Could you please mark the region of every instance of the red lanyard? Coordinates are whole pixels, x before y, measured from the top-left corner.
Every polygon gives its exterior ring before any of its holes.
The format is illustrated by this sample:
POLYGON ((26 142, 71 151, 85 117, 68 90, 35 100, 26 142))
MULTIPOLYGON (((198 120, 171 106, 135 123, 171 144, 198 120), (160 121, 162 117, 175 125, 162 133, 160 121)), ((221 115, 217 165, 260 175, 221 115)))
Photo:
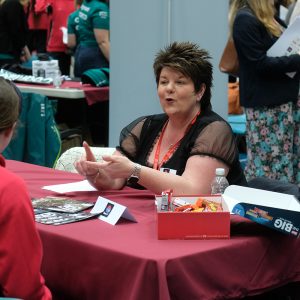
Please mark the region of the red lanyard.
POLYGON ((165 123, 158 141, 157 147, 155 153, 153 169, 160 170, 161 166, 166 162, 167 162, 176 150, 180 144, 182 140, 187 133, 195 122, 200 113, 200 110, 192 120, 186 129, 183 137, 174 144, 170 146, 167 152, 164 156, 161 162, 159 163, 160 150, 163 138, 168 122, 168 119, 166 123, 165 123))

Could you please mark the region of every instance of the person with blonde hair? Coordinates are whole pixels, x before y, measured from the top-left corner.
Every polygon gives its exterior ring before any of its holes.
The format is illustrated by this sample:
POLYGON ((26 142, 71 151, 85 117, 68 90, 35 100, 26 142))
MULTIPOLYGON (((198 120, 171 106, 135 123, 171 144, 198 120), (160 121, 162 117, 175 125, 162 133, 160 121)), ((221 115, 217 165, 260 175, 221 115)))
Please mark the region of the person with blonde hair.
POLYGON ((5 168, 5 159, 1 154, 9 143, 13 135, 19 117, 20 109, 20 95, 13 84, 0 77, 0 267, 0 296, 11 297, 18 297, 25 300, 52 300, 51 293, 45 284, 45 281, 40 272, 42 257, 42 247, 40 238, 36 228, 34 214, 30 197, 24 181, 16 175, 5 168))
POLYGON ((274 5, 274 0, 235 0, 230 15, 230 24, 232 24, 232 34, 239 60, 240 68, 239 72, 240 94, 241 105, 245 108, 246 120, 246 131, 247 155, 248 161, 245 169, 245 173, 248 180, 257 177, 266 177, 300 185, 300 102, 298 98, 299 85, 300 55, 294 54, 287 56, 269 57, 267 51, 277 40, 285 29, 284 23, 276 17, 276 11, 274 5), (294 72, 294 76, 287 74, 294 72))

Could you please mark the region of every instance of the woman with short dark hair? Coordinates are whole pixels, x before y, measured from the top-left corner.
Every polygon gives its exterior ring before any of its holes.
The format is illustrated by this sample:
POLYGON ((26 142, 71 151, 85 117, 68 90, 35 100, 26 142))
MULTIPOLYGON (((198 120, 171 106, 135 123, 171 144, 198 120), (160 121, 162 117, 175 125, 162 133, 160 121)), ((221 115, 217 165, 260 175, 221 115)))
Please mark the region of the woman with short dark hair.
POLYGON ((192 43, 187 42, 179 43, 175 42, 159 51, 154 62, 154 72, 156 77, 158 97, 164 114, 144 116, 137 119, 123 129, 120 136, 120 143, 114 155, 110 156, 104 156, 104 162, 96 162, 89 146, 85 143, 86 156, 75 164, 77 171, 84 176, 98 189, 120 189, 126 184, 135 187, 140 186, 158 194, 167 189, 173 189, 174 194, 209 194, 211 190, 211 183, 215 175, 216 168, 224 168, 229 184, 247 185, 239 161, 239 157, 233 133, 229 124, 217 114, 211 110, 212 65, 209 61, 210 57, 207 51, 192 43), (170 172, 163 172, 167 168, 170 172))

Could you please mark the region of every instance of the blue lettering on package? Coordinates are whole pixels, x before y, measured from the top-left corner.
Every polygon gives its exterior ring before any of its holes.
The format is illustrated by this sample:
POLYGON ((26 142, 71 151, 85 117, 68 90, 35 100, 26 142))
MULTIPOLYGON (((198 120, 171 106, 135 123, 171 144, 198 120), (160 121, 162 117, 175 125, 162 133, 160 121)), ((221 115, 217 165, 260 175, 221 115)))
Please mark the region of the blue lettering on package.
POLYGON ((242 205, 238 204, 236 205, 235 205, 232 211, 232 213, 239 215, 243 217, 245 217, 245 213, 244 208, 242 205))
POLYGON ((300 218, 300 212, 280 209, 269 207, 263 206, 244 203, 240 203, 235 205, 232 211, 233 213, 241 216, 251 220, 255 222, 268 227, 274 229, 283 233, 297 237, 299 236, 300 218))

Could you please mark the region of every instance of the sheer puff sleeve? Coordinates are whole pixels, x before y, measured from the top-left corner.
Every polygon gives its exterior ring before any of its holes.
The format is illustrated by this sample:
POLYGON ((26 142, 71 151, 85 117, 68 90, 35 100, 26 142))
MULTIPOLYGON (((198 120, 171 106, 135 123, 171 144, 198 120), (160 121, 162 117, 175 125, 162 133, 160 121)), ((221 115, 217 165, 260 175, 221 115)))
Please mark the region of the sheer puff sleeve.
POLYGON ((236 145, 234 136, 230 127, 226 122, 222 121, 215 121, 208 125, 201 131, 196 139, 191 151, 191 155, 209 156, 220 160, 230 167, 234 161, 238 151, 236 145))
POLYGON ((121 131, 120 136, 119 147, 117 147, 118 150, 125 155, 130 159, 133 160, 134 156, 135 158, 140 145, 140 141, 141 133, 146 117, 141 117, 132 122, 121 131))

